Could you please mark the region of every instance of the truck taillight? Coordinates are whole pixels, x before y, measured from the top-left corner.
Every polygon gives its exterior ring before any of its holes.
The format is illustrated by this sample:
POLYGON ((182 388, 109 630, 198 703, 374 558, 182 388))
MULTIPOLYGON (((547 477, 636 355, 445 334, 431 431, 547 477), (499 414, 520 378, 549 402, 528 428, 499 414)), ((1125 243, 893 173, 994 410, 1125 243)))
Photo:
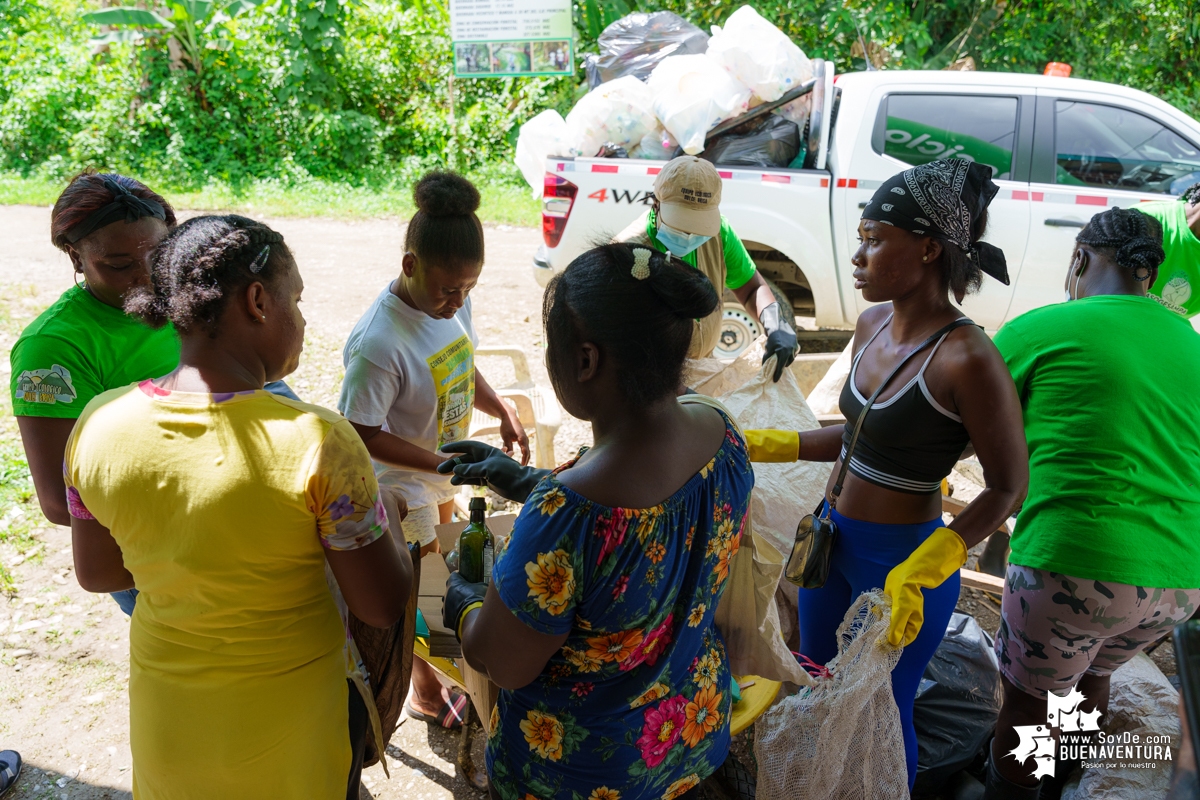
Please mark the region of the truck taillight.
POLYGON ((558 246, 566 226, 578 190, 577 186, 553 173, 546 173, 544 180, 542 227, 544 241, 547 247, 553 248, 558 246))

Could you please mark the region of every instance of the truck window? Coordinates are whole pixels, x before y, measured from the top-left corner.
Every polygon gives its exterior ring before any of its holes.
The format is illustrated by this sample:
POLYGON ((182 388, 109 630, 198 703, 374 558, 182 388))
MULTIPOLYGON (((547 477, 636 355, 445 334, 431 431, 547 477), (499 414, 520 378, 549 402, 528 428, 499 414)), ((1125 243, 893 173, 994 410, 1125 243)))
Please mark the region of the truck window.
POLYGON ((1005 179, 1011 178, 1017 123, 1018 100, 1014 97, 938 94, 893 94, 886 98, 880 109, 873 143, 875 151, 915 166, 944 158, 959 158, 983 163, 992 167, 996 178, 1005 179))
POLYGON ((1200 178, 1200 149, 1154 120, 1137 112, 1112 106, 1069 100, 1057 100, 1055 114, 1056 184, 1097 186, 1151 193, 1177 194, 1200 178))

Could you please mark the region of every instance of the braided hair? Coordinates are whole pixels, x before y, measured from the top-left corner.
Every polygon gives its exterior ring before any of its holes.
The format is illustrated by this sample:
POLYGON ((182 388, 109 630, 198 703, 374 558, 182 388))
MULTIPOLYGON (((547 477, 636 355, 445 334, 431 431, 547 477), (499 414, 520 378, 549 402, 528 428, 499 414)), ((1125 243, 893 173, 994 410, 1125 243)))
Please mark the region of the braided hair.
POLYGON ((256 280, 269 287, 287 272, 291 257, 282 235, 263 224, 239 215, 193 217, 172 230, 156 249, 150 283, 131 292, 125 303, 125 312, 140 318, 152 327, 160 328, 170 321, 182 335, 198 327, 208 330, 215 338, 215 328, 229 299, 256 280))
POLYGON ((1076 237, 1076 243, 1085 245, 1110 258, 1119 266, 1130 271, 1135 281, 1145 281, 1164 259, 1161 228, 1156 220, 1136 210, 1114 207, 1106 211, 1096 214, 1076 237))
POLYGON ((719 306, 719 297, 711 282, 701 273, 675 258, 638 245, 610 244, 595 247, 574 259, 547 287, 543 302, 543 320, 548 342, 548 367, 553 381, 559 385, 570 372, 573 347, 583 342, 593 342, 619 365, 618 385, 628 401, 645 406, 677 390, 694 329, 694 320, 708 316, 719 306))

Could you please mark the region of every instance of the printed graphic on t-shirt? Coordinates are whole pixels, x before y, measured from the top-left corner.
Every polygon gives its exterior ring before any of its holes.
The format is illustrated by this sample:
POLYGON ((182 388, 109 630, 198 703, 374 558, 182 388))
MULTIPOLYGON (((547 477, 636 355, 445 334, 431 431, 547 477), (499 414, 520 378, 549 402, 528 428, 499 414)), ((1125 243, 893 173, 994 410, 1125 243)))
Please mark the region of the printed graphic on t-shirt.
POLYGON ((1156 297, 1161 304, 1180 314, 1187 315, 1186 304, 1191 299, 1192 291, 1188 277, 1185 272, 1178 272, 1172 276, 1168 282, 1163 286, 1161 297, 1156 297))
POLYGON ((473 348, 469 339, 464 335, 442 350, 427 359, 430 368, 437 397, 438 446, 467 439, 473 406, 474 386, 473 348))
POLYGON ((72 403, 76 396, 69 370, 55 363, 50 369, 24 370, 18 378, 17 384, 18 398, 27 402, 48 404, 65 403, 72 403))

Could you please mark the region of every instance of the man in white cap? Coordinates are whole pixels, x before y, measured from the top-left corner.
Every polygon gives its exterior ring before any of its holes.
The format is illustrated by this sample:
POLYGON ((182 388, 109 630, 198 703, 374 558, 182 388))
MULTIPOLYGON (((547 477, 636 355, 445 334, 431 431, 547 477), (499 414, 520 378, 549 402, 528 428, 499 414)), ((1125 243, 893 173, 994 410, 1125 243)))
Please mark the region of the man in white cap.
MULTIPOLYGON (((709 161, 691 155, 676 158, 667 163, 655 179, 653 208, 615 238, 619 241, 640 242, 663 252, 668 252, 700 271, 711 281, 719 294, 726 288, 731 290, 749 313, 760 321, 768 336, 764 361, 774 354, 778 357, 773 378, 777 383, 784 369, 794 361, 798 338, 789 321, 782 318, 780 304, 758 271, 740 239, 719 211, 723 180, 709 161)), ((723 311, 721 305, 710 315, 696 322, 688 358, 709 357, 719 342, 723 311)))

